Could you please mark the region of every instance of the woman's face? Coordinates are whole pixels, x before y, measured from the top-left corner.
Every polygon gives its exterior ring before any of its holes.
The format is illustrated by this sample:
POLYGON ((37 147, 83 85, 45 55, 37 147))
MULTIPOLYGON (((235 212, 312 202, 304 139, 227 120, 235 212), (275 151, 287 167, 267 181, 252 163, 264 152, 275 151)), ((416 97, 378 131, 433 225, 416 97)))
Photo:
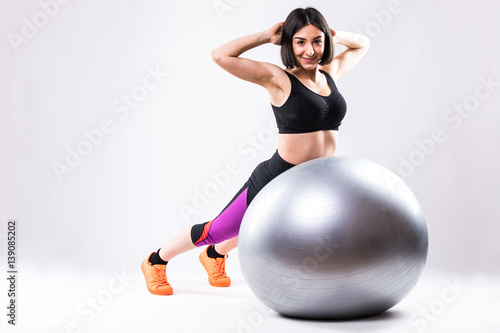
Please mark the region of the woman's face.
POLYGON ((324 53, 324 44, 325 34, 311 23, 310 25, 305 26, 296 32, 292 39, 293 50, 296 60, 300 67, 309 70, 315 69, 322 58, 324 53))

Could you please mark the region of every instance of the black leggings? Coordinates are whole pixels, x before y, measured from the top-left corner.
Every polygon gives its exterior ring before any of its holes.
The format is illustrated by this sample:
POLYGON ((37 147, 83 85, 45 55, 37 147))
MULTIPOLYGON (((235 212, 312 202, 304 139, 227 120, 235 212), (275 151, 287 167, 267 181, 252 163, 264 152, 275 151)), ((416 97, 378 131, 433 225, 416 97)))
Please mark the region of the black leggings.
POLYGON ((281 158, 277 151, 270 159, 259 164, 254 170, 249 179, 217 217, 211 221, 194 225, 191 230, 191 238, 194 245, 199 246, 210 244, 216 244, 234 237, 238 235, 239 229, 245 212, 248 206, 262 188, 278 175, 294 166, 293 164, 287 162, 281 158))

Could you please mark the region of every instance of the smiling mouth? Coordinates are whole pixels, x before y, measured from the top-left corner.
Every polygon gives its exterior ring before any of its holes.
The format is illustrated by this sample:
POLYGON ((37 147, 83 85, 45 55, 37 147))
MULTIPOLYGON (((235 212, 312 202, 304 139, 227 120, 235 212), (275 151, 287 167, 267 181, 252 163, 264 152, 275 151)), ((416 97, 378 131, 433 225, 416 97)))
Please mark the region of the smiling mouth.
POLYGON ((311 63, 315 61, 314 60, 317 58, 303 58, 305 57, 301 58, 307 63, 311 63))

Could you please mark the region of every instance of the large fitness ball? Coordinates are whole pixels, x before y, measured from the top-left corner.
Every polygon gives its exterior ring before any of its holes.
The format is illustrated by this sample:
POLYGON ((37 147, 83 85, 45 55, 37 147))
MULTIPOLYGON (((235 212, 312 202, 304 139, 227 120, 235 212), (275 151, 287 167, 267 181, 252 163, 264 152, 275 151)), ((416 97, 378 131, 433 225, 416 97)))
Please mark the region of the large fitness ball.
POLYGON ((374 162, 355 157, 326 157, 309 161, 296 166, 278 176, 261 190, 250 205, 245 215, 240 229, 238 246, 243 275, 250 288, 259 299, 270 308, 286 316, 306 318, 344 319, 375 315, 392 307, 408 294, 415 285, 425 264, 428 247, 428 234, 421 207, 409 187, 394 173, 374 162))

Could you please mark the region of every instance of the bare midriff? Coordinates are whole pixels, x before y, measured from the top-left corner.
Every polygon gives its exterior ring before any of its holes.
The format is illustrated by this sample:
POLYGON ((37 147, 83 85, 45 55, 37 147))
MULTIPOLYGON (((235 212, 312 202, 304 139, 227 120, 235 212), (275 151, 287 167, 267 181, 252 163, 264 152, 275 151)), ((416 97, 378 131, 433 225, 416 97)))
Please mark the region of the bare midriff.
POLYGON ((278 154, 286 161, 293 164, 298 164, 317 158, 334 155, 338 136, 338 131, 332 130, 325 130, 308 133, 290 134, 279 134, 278 143, 278 154))

